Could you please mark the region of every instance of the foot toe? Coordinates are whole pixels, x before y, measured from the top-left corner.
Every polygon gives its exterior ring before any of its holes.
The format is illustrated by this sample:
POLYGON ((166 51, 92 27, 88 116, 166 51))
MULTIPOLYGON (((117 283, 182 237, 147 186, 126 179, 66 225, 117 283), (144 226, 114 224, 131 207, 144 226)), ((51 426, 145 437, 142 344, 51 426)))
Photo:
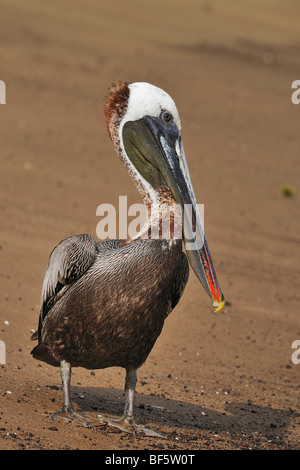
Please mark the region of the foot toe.
POLYGON ((126 418, 122 418, 118 419, 97 415, 97 417, 103 425, 107 425, 118 429, 124 432, 138 436, 156 437, 165 438, 165 436, 153 430, 140 425, 137 425, 132 419, 128 420, 126 418))
POLYGON ((50 415, 50 418, 53 420, 62 419, 66 421, 76 421, 88 427, 91 427, 91 422, 95 421, 91 416, 76 412, 76 411, 72 409, 68 409, 64 410, 63 408, 63 410, 55 412, 50 415))

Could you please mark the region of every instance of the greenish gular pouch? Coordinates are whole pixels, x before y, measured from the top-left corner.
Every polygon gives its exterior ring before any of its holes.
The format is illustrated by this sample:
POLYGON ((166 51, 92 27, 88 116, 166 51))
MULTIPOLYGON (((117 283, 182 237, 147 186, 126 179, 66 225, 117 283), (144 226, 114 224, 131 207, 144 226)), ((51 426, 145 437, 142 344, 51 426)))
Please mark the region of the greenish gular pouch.
POLYGON ((162 186, 167 185, 161 173, 157 167, 154 156, 160 154, 161 156, 161 148, 144 120, 140 119, 141 120, 125 122, 122 133, 124 147, 127 155, 134 166, 141 175, 155 190, 162 186))

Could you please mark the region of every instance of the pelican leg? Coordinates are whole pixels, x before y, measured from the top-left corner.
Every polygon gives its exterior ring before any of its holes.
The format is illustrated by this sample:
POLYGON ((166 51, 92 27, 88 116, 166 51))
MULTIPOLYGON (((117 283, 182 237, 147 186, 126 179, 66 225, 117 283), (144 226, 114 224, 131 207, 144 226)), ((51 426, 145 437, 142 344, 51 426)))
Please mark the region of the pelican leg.
POLYGON ((134 404, 134 398, 135 390, 137 379, 136 369, 130 369, 126 369, 125 390, 125 402, 124 413, 120 419, 106 418, 99 415, 98 416, 101 422, 125 432, 136 435, 140 435, 156 437, 164 438, 164 436, 158 433, 151 429, 149 429, 135 423, 133 412, 134 404))
POLYGON ((91 427, 90 422, 95 421, 92 417, 79 413, 74 410, 70 396, 71 367, 69 363, 65 361, 61 361, 60 368, 62 382, 63 394, 63 405, 62 410, 51 414, 50 416, 53 421, 60 418, 66 421, 77 421, 86 426, 91 427))

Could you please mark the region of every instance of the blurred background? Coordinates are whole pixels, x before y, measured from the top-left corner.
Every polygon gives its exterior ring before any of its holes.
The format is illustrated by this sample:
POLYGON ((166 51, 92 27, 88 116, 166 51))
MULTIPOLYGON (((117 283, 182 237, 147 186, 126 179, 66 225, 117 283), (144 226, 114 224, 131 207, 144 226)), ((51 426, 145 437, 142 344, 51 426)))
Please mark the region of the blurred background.
MULTIPOLYGON (((183 142, 198 202, 205 205, 205 228, 221 287, 229 303, 219 317, 210 317, 210 302, 193 274, 177 311, 173 313, 149 360, 150 367, 163 354, 175 359, 183 346, 194 357, 198 349, 198 331, 202 331, 202 369, 206 383, 214 384, 216 369, 225 383, 233 383, 237 362, 246 377, 265 377, 264 391, 254 380, 248 382, 262 402, 272 389, 273 401, 270 406, 279 409, 298 408, 299 369, 290 363, 292 341, 300 338, 299 305, 299 196, 300 106, 292 103, 292 82, 300 79, 300 5, 298 0, 188 0, 140 1, 55 0, 39 1, 0 0, 0 79, 6 83, 6 105, 0 105, 0 282, 1 288, 0 309, 1 339, 6 340, 9 362, 14 363, 17 349, 22 345, 25 362, 31 375, 39 372, 28 356, 32 345, 29 340, 30 330, 36 327, 41 286, 49 253, 60 240, 76 233, 90 233, 96 238, 96 209, 99 204, 110 203, 118 207, 119 195, 127 195, 129 204, 140 201, 139 194, 116 155, 106 131, 103 109, 108 87, 115 81, 147 81, 166 90, 175 101, 181 117, 183 142), (285 396, 281 396, 283 377, 287 377, 285 396), (214 335, 206 335, 213 325, 214 335)), ((182 362, 182 381, 189 377, 191 389, 198 388, 199 364, 192 365, 187 372, 182 362)), ((112 376, 104 376, 106 381, 117 380, 112 376)), ((238 390, 241 379, 235 379, 238 390)), ((164 373, 157 379, 163 381, 164 373)))

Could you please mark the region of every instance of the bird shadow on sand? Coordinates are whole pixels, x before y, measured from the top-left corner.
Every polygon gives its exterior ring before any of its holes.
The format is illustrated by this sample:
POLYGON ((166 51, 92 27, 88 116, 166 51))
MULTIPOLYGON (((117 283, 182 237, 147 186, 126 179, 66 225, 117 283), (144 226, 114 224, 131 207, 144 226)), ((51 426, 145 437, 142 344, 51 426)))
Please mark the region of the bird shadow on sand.
MULTIPOLYGON (((217 433, 242 433, 250 435, 257 433, 262 437, 282 439, 284 433, 290 426, 295 419, 300 417, 299 413, 292 409, 286 410, 256 405, 250 402, 234 402, 229 399, 224 404, 224 411, 220 412, 202 406, 198 404, 175 400, 163 397, 143 394, 137 392, 135 396, 135 419, 138 424, 158 427, 161 432, 170 432, 183 430, 197 432, 205 431, 217 433)), ((98 387, 80 387, 72 386, 71 394, 74 406, 80 412, 96 415, 120 417, 123 413, 124 401, 124 395, 123 390, 98 387)), ((58 396, 55 403, 59 403, 58 396)))

